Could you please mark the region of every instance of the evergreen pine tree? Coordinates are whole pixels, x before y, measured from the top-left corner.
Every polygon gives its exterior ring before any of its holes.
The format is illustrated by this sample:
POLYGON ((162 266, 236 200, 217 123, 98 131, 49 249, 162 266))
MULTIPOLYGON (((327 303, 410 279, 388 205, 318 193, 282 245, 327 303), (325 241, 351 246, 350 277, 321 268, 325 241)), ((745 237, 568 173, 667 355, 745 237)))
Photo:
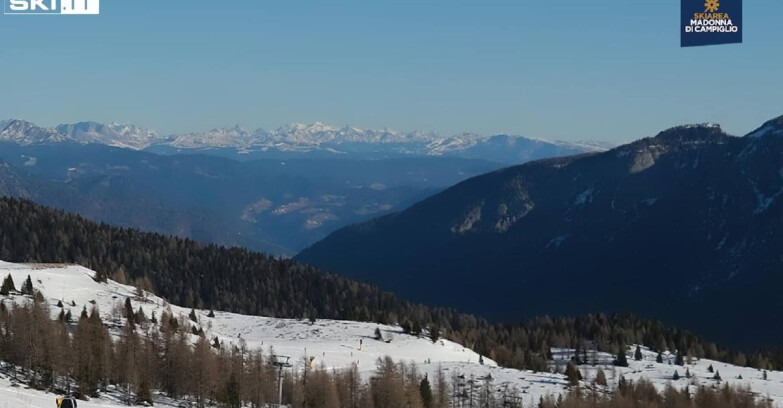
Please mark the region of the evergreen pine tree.
POLYGON ((440 330, 437 325, 431 325, 429 330, 430 336, 430 338, 434 344, 440 337, 440 330))
POLYGON ((691 374, 690 373, 689 368, 686 368, 685 377, 689 379, 691 378, 691 374))
POLYGON ((402 328, 404 334, 411 334, 412 330, 412 325, 410 321, 408 320, 406 320, 401 323, 401 330, 402 328))
POLYGON ((763 373, 763 379, 765 382, 768 378, 768 375, 766 370, 764 370, 763 373))
POLYGON ((127 320, 129 326, 133 328, 134 326, 135 328, 135 313, 132 306, 131 299, 127 296, 124 305, 124 313, 127 320))
POLYGON ((622 392, 628 387, 628 382, 622 374, 621 373, 618 383, 618 389, 621 393, 622 392))
POLYGON ((241 408, 240 384, 236 372, 232 371, 225 385, 224 390, 224 402, 227 407, 232 408, 241 408))
POLYGON ((574 361, 570 361, 567 366, 565 374, 567 378, 568 382, 570 386, 578 386, 581 374, 580 374, 574 361))
POLYGON ((663 360, 662 353, 659 351, 656 357, 656 362, 662 364, 663 362, 663 360))
POLYGON ((677 371, 676 369, 673 374, 672 379, 676 381, 680 379, 680 377, 677 371))
POLYGON ((682 352, 680 349, 678 349, 675 361, 675 364, 680 366, 684 366, 684 360, 682 352))
POLYGON ((189 319, 194 322, 197 322, 197 316, 195 312, 195 309, 191 309, 191 311, 189 314, 189 319))
POLYGON ((629 365, 627 359, 626 352, 626 348, 624 344, 620 344, 619 350, 616 358, 614 362, 614 365, 622 367, 628 367, 629 365))
POLYGON ((4 280, 1 287, 0 288, 0 295, 6 296, 10 294, 10 292, 15 292, 16 290, 14 282, 12 277, 9 273, 4 280))
POLYGON ((21 293, 24 295, 33 295, 34 290, 32 281, 30 275, 28 275, 27 278, 23 284, 21 289, 21 293))
POLYGON ((97 282, 102 283, 106 283, 108 280, 108 275, 103 271, 99 268, 96 272, 94 279, 97 282))
POLYGON ((135 321, 142 324, 147 322, 147 319, 145 314, 141 306, 140 305, 135 315, 135 321))
POLYGON ((420 324, 417 319, 416 321, 414 321, 411 331, 411 334, 418 336, 421 334, 422 330, 421 324, 420 324))
POLYGON ((719 381, 721 381, 721 377, 719 373, 719 371, 716 371, 714 376, 713 379, 719 381))
POLYGON ((714 373, 714 369, 712 365, 710 364, 707 370, 709 371, 707 372, 714 373))
POLYGON ((419 392, 424 408, 431 408, 433 404, 433 399, 431 387, 426 373, 424 377, 421 381, 419 385, 419 392))
POLYGON ((174 331, 178 330, 180 325, 178 320, 175 316, 171 315, 168 320, 169 320, 169 327, 174 331))
POLYGON ((641 349, 639 345, 637 345, 634 355, 634 359, 637 361, 641 361, 642 359, 642 354, 641 349))
POLYGON ((215 316, 215 314, 213 310, 211 308, 207 316, 207 317, 212 318, 216 317, 215 316))

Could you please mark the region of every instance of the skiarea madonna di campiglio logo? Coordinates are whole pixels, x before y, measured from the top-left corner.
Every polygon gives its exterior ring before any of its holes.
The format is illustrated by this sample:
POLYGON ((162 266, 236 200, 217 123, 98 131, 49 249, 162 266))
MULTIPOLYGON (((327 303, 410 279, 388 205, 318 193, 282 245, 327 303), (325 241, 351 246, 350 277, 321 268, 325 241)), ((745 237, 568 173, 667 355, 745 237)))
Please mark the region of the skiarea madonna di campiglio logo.
POLYGON ((737 43, 742 43, 742 0, 681 0, 682 9, 681 14, 682 23, 681 36, 681 47, 737 43))

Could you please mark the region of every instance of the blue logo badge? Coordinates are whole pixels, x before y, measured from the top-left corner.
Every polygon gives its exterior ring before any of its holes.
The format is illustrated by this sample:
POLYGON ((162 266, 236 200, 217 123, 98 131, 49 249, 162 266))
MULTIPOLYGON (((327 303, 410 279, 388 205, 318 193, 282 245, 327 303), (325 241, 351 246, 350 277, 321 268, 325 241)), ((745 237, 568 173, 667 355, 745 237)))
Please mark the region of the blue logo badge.
POLYGON ((742 43, 742 0, 681 0, 681 47, 738 43, 742 43))

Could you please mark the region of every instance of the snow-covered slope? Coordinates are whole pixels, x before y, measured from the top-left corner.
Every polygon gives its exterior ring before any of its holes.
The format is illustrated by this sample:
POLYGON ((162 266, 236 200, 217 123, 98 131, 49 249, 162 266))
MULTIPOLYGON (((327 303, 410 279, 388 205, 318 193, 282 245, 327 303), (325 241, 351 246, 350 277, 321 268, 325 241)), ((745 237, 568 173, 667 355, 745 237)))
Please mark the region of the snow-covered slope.
MULTIPOLYGON (((198 321, 210 338, 217 336, 226 344, 236 344, 242 340, 252 349, 261 349, 292 357, 295 370, 302 370, 305 356, 314 356, 318 365, 322 363, 331 369, 339 369, 356 363, 365 378, 371 377, 378 357, 389 356, 398 361, 414 362, 422 372, 432 376, 440 366, 449 379, 455 373, 482 378, 490 377, 498 390, 506 385, 519 391, 525 406, 532 406, 541 396, 562 394, 567 390, 565 377, 559 374, 539 373, 502 368, 485 356, 483 365, 479 363, 479 355, 462 345, 442 339, 434 343, 427 338, 405 335, 399 327, 351 321, 318 320, 312 324, 306 320, 284 319, 216 312, 214 318, 209 318, 207 310, 197 310, 198 321), (374 340, 373 333, 379 327, 389 342, 374 340)), ((135 288, 114 282, 98 283, 93 280, 94 272, 81 266, 64 265, 13 264, 0 261, 0 280, 10 273, 19 288, 29 274, 35 289, 41 291, 50 307, 53 318, 61 312, 56 305, 60 300, 76 317, 83 307, 91 308, 94 301, 105 322, 120 323, 122 304, 128 296, 136 308, 141 307, 149 317, 154 311, 158 317, 167 309, 186 319, 191 310, 168 304, 162 299, 149 294, 145 299, 137 298, 135 288)), ((686 387, 685 368, 669 365, 672 355, 666 353, 664 364, 655 363, 656 354, 644 349, 644 361, 633 361, 629 356, 630 368, 612 368, 610 354, 598 353, 598 366, 580 365, 586 384, 591 383, 600 367, 604 369, 611 388, 616 385, 621 374, 628 379, 648 378, 661 389, 670 382, 676 368, 683 379, 673 383, 679 388, 686 387)), ((768 380, 762 380, 762 371, 701 359, 688 366, 695 384, 716 384, 706 369, 711 363, 726 383, 747 385, 762 398, 770 397, 777 404, 783 404, 783 372, 768 372, 768 380)), ((11 386, 11 382, 0 373, 0 408, 19 406, 34 408, 50 407, 55 399, 52 394, 11 386)), ((79 407, 111 407, 123 405, 108 398, 81 403, 79 407)), ((563 365, 572 352, 568 350, 554 350, 556 364, 563 365)), ((2 299, 6 304, 30 301, 27 297, 16 294, 2 299)), ((161 405, 174 403, 158 395, 161 405)))
POLYGON ((44 128, 37 126, 33 123, 21 120, 8 120, 0 122, 0 142, 12 142, 21 145, 27 145, 56 143, 69 141, 69 138, 52 128, 44 128))
POLYGON ((6 120, 0 122, 0 142, 11 142, 21 145, 32 145, 62 143, 66 142, 84 144, 103 144, 116 147, 139 150, 164 140, 154 131, 138 127, 134 125, 112 123, 107 125, 94 122, 82 122, 74 124, 66 124, 60 125, 55 128, 44 128, 23 120, 6 120))
MULTIPOLYGON (((274 347, 276 353, 286 355, 299 360, 305 355, 316 357, 316 363, 324 362, 330 368, 348 367, 353 361, 359 364, 360 369, 372 371, 378 358, 388 355, 398 360, 413 361, 424 364, 425 361, 477 364, 480 356, 469 349, 447 340, 440 340, 434 343, 428 339, 402 334, 400 327, 348 321, 318 320, 312 324, 307 320, 284 319, 256 316, 249 316, 215 311, 215 318, 207 317, 209 310, 201 310, 197 312, 199 323, 206 331, 210 339, 216 336, 226 344, 237 344, 241 338, 252 349, 274 347), (392 338, 389 343, 373 339, 375 328, 380 328, 386 338, 392 338)), ((34 288, 42 293, 50 306, 53 319, 61 310, 56 306, 59 300, 77 317, 84 306, 89 311, 94 303, 99 309, 102 317, 107 322, 121 322, 121 318, 114 312, 121 309, 126 297, 131 297, 135 309, 140 306, 148 317, 154 312, 158 316, 169 308, 174 314, 187 318, 191 310, 170 304, 164 300, 152 295, 142 300, 137 297, 135 288, 114 282, 100 283, 93 280, 94 272, 81 266, 66 265, 13 264, 0 261, 0 279, 10 273, 18 289, 27 277, 31 276, 34 288)), ((11 301, 22 301, 27 298, 20 295, 10 295, 11 301)), ((486 366, 497 366, 494 362, 485 358, 486 366)), ((302 363, 296 360, 295 365, 302 363)))

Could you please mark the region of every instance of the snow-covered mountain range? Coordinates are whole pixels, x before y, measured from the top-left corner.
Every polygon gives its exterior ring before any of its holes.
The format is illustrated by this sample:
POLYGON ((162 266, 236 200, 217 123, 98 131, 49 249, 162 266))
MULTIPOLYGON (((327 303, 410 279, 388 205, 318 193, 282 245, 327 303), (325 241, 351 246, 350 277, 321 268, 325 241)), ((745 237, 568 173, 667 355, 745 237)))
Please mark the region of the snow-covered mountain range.
POLYGON ((82 122, 80 123, 56 126, 55 130, 67 138, 79 143, 86 144, 97 143, 111 146, 141 150, 153 144, 163 140, 157 132, 129 124, 121 124, 113 123, 106 125, 93 122, 82 122))
POLYGON ((164 147, 179 150, 233 149, 240 153, 265 152, 305 154, 316 152, 330 155, 387 157, 408 156, 441 156, 475 158, 503 162, 515 163, 540 158, 606 150, 608 146, 604 143, 551 141, 504 134, 487 136, 469 133, 445 136, 436 132, 422 131, 402 132, 390 129, 372 130, 348 126, 336 127, 317 122, 310 125, 294 123, 269 131, 262 129, 251 131, 239 127, 214 129, 210 131, 170 135, 161 135, 155 131, 129 124, 85 122, 61 125, 51 128, 41 127, 23 120, 8 120, 0 122, 0 141, 29 145, 70 142, 84 144, 102 144, 117 147, 139 150, 164 147))

